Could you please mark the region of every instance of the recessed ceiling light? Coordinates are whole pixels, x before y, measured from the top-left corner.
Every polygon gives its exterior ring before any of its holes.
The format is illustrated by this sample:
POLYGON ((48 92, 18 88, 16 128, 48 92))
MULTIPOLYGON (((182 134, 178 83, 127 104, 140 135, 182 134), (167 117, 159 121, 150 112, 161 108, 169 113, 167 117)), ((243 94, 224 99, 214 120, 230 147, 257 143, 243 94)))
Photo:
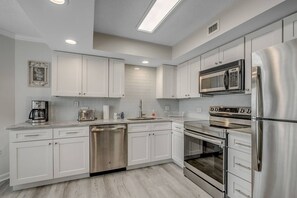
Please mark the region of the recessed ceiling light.
POLYGON ((78 43, 74 40, 70 39, 66 39, 65 42, 68 44, 74 45, 78 43))
POLYGON ((53 3, 58 4, 60 5, 68 3, 67 2, 67 0, 49 0, 53 3))
POLYGON ((150 33, 154 32, 155 30, 166 18, 182 0, 156 0, 152 5, 144 18, 141 23, 138 27, 138 31, 142 31, 150 33))
POLYGON ((139 67, 135 67, 134 70, 140 70, 140 68, 139 67))
POLYGON ((142 63, 144 64, 148 64, 150 62, 146 60, 143 60, 142 63))

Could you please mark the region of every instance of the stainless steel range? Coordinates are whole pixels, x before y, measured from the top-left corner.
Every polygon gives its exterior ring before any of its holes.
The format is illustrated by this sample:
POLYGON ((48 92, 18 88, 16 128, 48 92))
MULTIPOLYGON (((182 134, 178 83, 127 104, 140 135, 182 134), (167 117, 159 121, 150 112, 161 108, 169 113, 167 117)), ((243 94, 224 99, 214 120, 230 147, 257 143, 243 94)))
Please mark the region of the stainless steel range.
POLYGON ((184 175, 187 177, 215 198, 220 198, 225 196, 226 188, 227 148, 227 133, 228 129, 236 129, 250 127, 251 121, 251 107, 233 107, 213 106, 209 108, 210 119, 205 121, 193 121, 185 122, 184 156, 184 175))

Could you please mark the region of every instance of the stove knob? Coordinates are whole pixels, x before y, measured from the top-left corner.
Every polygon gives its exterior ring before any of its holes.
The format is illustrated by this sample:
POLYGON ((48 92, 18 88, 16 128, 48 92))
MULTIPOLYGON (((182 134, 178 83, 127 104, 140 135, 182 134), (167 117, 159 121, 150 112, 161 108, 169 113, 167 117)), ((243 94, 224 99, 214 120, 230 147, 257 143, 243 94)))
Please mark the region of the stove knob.
POLYGON ((212 107, 211 106, 210 111, 214 111, 214 108, 212 107))
POLYGON ((240 113, 245 113, 245 109, 240 109, 240 113))
POLYGON ((217 108, 215 108, 215 111, 218 112, 220 110, 217 108))
POLYGON ((247 109, 247 114, 251 114, 251 109, 247 109))

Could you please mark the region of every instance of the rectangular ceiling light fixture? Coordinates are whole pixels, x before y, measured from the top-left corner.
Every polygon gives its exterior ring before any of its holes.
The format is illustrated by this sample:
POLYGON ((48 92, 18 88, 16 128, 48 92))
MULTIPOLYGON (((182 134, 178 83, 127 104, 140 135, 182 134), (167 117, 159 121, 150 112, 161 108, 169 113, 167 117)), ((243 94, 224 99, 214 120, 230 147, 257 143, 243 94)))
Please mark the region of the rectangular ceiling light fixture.
POLYGON ((142 21, 138 27, 138 31, 142 31, 150 33, 153 33, 156 29, 166 18, 182 0, 155 0, 151 5, 151 6, 142 21))

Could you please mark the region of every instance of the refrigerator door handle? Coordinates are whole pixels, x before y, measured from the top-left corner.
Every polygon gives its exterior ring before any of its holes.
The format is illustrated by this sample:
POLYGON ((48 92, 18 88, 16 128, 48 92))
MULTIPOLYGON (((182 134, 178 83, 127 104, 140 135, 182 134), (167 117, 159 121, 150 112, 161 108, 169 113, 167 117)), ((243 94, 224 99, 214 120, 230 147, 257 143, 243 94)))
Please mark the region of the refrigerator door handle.
POLYGON ((262 164, 262 160, 263 134, 263 123, 262 121, 254 120, 252 122, 252 161, 252 166, 253 170, 260 172, 261 170, 262 164))
POLYGON ((252 108, 252 118, 254 119, 263 117, 263 103, 262 95, 261 76, 261 68, 258 66, 253 66, 252 69, 252 92, 251 96, 252 108))

